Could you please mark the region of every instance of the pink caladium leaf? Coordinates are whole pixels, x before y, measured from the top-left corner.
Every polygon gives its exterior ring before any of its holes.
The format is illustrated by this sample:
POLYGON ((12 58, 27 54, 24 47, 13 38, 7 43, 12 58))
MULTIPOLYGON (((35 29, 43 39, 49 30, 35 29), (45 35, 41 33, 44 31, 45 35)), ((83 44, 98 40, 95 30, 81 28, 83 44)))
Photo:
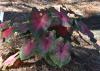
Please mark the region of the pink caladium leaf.
POLYGON ((41 21, 39 26, 44 29, 48 27, 49 24, 48 23, 49 19, 47 13, 46 13, 42 16, 41 21))
MULTIPOLYGON (((71 46, 69 43, 65 43, 61 40, 57 40, 56 42, 55 40, 55 45, 52 45, 52 46, 54 49, 50 52, 49 52, 47 56, 48 56, 55 65, 61 67, 66 64, 70 62, 71 58, 69 50, 71 46)), ((48 60, 47 59, 47 61, 48 61, 48 60)))
POLYGON ((17 54, 12 55, 4 61, 2 65, 3 67, 12 66, 14 63, 18 58, 18 56, 19 52, 15 53, 17 54))
POLYGON ((53 44, 53 38, 51 37, 43 37, 39 40, 38 47, 40 50, 41 55, 43 55, 44 56, 49 50, 50 52, 50 48, 53 44))
POLYGON ((2 28, 6 25, 4 23, 0 23, 0 28, 2 28))
POLYGON ((33 9, 32 16, 32 24, 30 24, 30 28, 29 28, 32 34, 35 38, 39 38, 43 32, 47 29, 48 23, 48 19, 49 21, 48 16, 46 10, 44 10, 38 11, 37 9, 33 9))
POLYGON ((35 27, 35 30, 43 29, 47 23, 48 19, 48 16, 45 10, 38 11, 37 8, 36 10, 32 12, 32 20, 33 30, 35 27))
POLYGON ((35 28, 37 30, 40 28, 38 27, 40 23, 41 19, 40 12, 38 11, 34 11, 32 14, 32 25, 33 29, 35 28))
POLYGON ((14 27, 9 27, 9 28, 5 30, 2 32, 2 36, 3 38, 7 38, 13 33, 14 27))
POLYGON ((25 42, 24 46, 20 49, 20 59, 23 60, 27 59, 33 56, 35 47, 36 47, 35 41, 30 39, 29 39, 25 42))
POLYGON ((62 20, 62 25, 67 28, 67 31, 72 34, 73 30, 72 25, 71 27, 70 21, 71 19, 66 15, 65 10, 64 12, 62 8, 60 8, 60 17, 62 20))
POLYGON ((71 27, 70 22, 69 24, 70 20, 70 19, 64 11, 64 9, 60 8, 60 17, 62 20, 62 25, 66 27, 71 27))

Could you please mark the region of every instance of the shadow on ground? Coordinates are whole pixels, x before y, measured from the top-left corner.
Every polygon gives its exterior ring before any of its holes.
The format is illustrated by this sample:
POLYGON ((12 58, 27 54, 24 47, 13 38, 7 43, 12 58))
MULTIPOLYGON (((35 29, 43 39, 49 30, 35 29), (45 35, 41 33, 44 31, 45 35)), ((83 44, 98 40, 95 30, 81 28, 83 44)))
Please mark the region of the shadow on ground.
POLYGON ((76 48, 72 48, 71 54, 72 58, 72 61, 68 64, 64 66, 61 68, 53 67, 49 65, 48 64, 44 59, 42 59, 39 61, 35 63, 31 62, 33 63, 27 63, 29 62, 24 63, 18 68, 12 67, 14 68, 9 68, 10 71, 34 71, 32 70, 37 71, 100 71, 100 55, 97 51, 93 49, 89 49, 80 47, 74 47, 76 48))
POLYGON ((90 29, 95 30, 100 30, 100 13, 96 14, 94 14, 91 16, 87 18, 84 18, 83 20, 84 22, 90 29))

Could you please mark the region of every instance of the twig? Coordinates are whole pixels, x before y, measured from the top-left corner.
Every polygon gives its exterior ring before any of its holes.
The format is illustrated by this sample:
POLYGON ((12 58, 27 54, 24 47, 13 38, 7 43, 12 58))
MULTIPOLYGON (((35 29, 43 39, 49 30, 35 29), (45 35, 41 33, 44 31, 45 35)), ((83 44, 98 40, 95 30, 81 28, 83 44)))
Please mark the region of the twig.
POLYGON ((91 45, 88 41, 84 39, 78 31, 76 31, 79 35, 81 39, 85 41, 87 44, 91 45))

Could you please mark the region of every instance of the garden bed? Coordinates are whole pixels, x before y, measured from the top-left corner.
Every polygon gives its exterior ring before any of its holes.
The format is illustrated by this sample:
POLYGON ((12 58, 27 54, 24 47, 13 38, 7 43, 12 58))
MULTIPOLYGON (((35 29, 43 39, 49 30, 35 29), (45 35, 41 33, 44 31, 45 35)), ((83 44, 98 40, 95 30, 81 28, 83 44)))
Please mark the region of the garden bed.
MULTIPOLYGON (((72 59, 69 64, 64 65, 62 68, 54 67, 48 64, 43 58, 36 56, 35 56, 31 59, 23 61, 23 62, 19 60, 15 63, 16 64, 12 66, 7 68, 7 71, 100 71, 100 53, 96 50, 91 47, 94 47, 90 45, 86 47, 84 47, 85 45, 80 47, 78 46, 79 47, 76 46, 71 49, 71 55, 72 59)), ((92 31, 97 40, 97 43, 100 44, 100 15, 99 16, 100 12, 99 7, 100 7, 99 2, 93 2, 89 3, 82 3, 82 5, 78 4, 73 4, 75 5, 69 4, 65 6, 69 8, 72 10, 77 13, 77 12, 82 14, 84 17, 85 18, 81 21, 84 21, 92 31), (94 17, 94 14, 97 18, 98 16, 98 19, 94 17), (77 10, 78 8, 78 12, 77 10)), ((27 23, 29 18, 30 18, 31 14, 32 7, 42 8, 48 5, 41 5, 41 3, 38 7, 37 4, 18 3, 14 2, 11 6, 9 3, 5 2, 1 2, 0 5, 0 9, 3 11, 5 11, 4 22, 5 23, 9 22, 10 20, 13 24, 14 22, 21 23, 27 23), (9 11, 11 12, 8 12, 9 11)), ((0 51, 2 55, 3 53, 3 58, 6 59, 6 55, 8 55, 8 56, 13 53, 10 53, 9 55, 10 50, 9 52, 10 47, 8 45, 4 44, 4 48, 3 46, 0 47, 0 51)), ((53 4, 55 8, 56 8, 59 10, 58 8, 62 5, 55 5, 53 4)), ((21 43, 20 39, 17 44, 21 44, 21 43)), ((0 44, 1 46, 1 42, 0 44)))

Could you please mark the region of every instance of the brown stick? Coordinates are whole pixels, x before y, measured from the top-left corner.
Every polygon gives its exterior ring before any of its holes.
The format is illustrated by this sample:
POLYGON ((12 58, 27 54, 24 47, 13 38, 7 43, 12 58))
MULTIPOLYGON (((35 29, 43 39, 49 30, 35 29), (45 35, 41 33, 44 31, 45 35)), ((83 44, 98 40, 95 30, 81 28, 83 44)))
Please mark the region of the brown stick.
POLYGON ((85 41, 87 44, 91 45, 89 42, 84 39, 78 31, 76 31, 79 35, 81 39, 85 41))

